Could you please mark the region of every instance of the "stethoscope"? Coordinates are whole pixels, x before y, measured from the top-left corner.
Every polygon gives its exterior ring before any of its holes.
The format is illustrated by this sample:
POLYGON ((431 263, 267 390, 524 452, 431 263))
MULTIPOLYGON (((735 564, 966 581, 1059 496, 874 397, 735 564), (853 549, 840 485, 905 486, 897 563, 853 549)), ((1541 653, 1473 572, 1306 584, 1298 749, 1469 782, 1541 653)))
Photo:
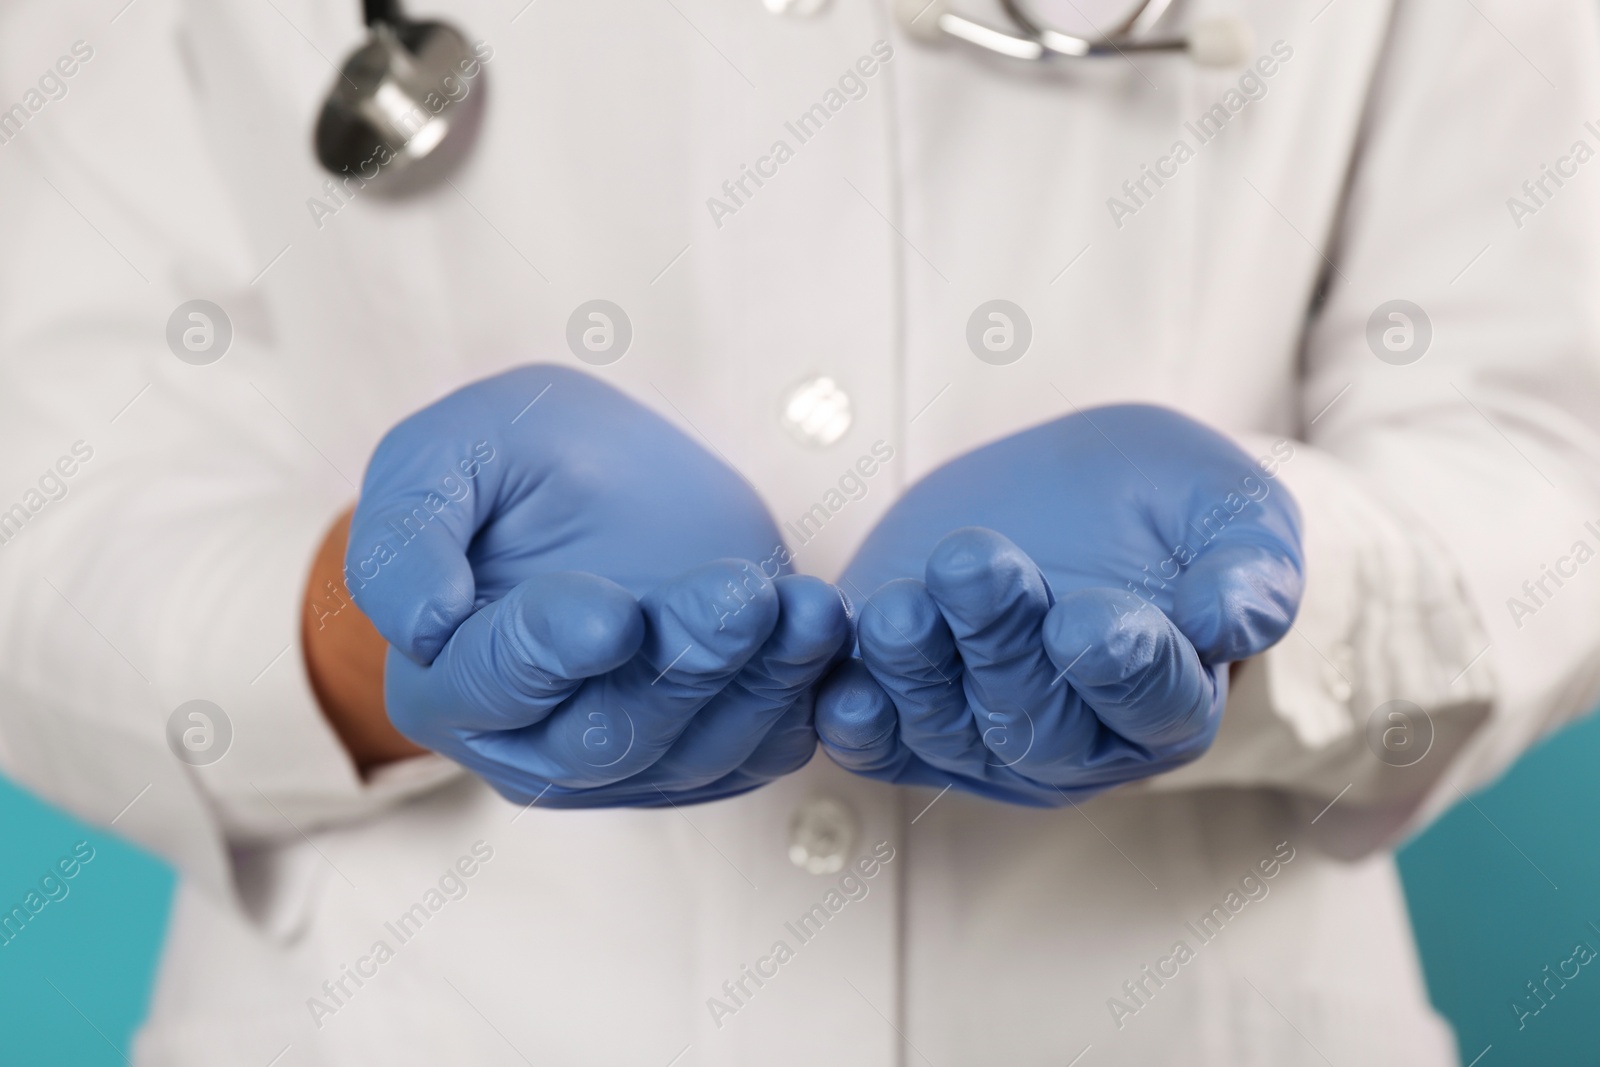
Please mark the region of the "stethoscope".
MULTIPOLYGON (((1246 62, 1255 44, 1249 24, 1227 15, 1199 22, 1183 36, 1151 36, 1173 0, 1142 0, 1115 25, 1091 26, 1093 37, 1066 32, 1054 26, 1039 0, 999 0, 1003 11, 1012 24, 1011 30, 999 29, 954 11, 949 0, 894 0, 895 17, 907 34, 928 43, 954 39, 1009 58, 1031 61, 1089 58, 1155 52, 1186 53, 1195 64, 1207 67, 1232 67, 1246 62)), ((1079 11, 1073 0, 1066 0, 1067 6, 1079 11)))
MULTIPOLYGON (((401 12, 399 0, 362 0, 363 19, 369 30, 368 40, 347 59, 321 111, 313 138, 317 159, 336 177, 401 190, 429 171, 437 172, 459 160, 461 152, 440 151, 446 146, 468 143, 481 94, 459 89, 481 75, 466 38, 456 28, 439 21, 412 21, 401 12)), ((1094 37, 1063 31, 1041 8, 1045 0, 999 0, 1012 28, 999 29, 954 11, 949 0, 892 0, 896 19, 909 35, 926 43, 952 39, 1016 60, 1047 61, 1157 52, 1186 53, 1198 66, 1235 66, 1247 60, 1254 44, 1250 26, 1236 18, 1220 17, 1200 22, 1182 36, 1153 36, 1173 0, 1142 0, 1113 26, 1093 27, 1094 37)), ((768 7, 817 9, 827 0, 768 0, 768 7)))
POLYGON ((474 130, 483 94, 472 89, 482 72, 476 54, 460 31, 441 21, 415 21, 404 16, 398 0, 362 0, 362 14, 370 33, 365 43, 351 54, 340 71, 319 115, 313 138, 317 160, 338 179, 398 192, 413 184, 428 184, 460 159, 474 130))

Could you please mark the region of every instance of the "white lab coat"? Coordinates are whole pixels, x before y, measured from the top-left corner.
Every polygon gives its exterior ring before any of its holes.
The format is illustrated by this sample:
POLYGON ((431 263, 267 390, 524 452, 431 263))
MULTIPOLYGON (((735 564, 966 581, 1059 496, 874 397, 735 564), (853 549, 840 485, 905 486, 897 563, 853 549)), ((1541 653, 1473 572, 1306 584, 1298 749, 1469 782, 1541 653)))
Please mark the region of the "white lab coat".
MULTIPOLYGON (((1593 5, 1497 0, 1193 0, 1174 7, 1177 26, 1217 12, 1242 14, 1276 65, 1247 103, 1238 76, 1156 56, 1036 69, 907 40, 879 1, 837 0, 814 17, 777 17, 755 0, 462 1, 435 6, 492 51, 479 144, 450 184, 405 200, 362 191, 333 213, 308 137, 335 62, 361 39, 355 4, 320 0, 35 0, 0 12, 0 108, 22 101, 28 121, 0 147, 1 508, 23 507, 0 550, 0 758, 8 775, 166 856, 183 873, 141 1064, 1263 1064, 1451 1062, 1453 1039, 1426 1001, 1388 845, 1597 697, 1600 572, 1574 544, 1600 545, 1600 363, 1600 163, 1575 161, 1573 142, 1600 145, 1600 45, 1593 5), (961 451, 1082 407, 1135 398, 1186 410, 1264 456, 1290 441, 1277 476, 1304 511, 1309 585, 1295 631, 1240 672, 1216 748, 1192 767, 1074 808, 1037 811, 852 778, 820 755, 802 772, 736 800, 679 810, 523 811, 431 757, 358 778, 316 707, 298 651, 301 589, 311 554, 387 426, 462 383, 529 360, 579 364, 564 342, 568 314, 593 297, 618 302, 635 328, 627 356, 594 371, 712 445, 758 487, 781 522, 806 514, 880 440, 895 456, 798 556, 803 570, 832 577, 903 486, 961 451), (860 825, 850 861, 893 856, 857 883, 806 873, 789 859, 792 818, 819 796, 844 801, 860 825), (174 359, 162 333, 174 307, 199 296, 223 306, 235 329, 229 354, 209 367, 174 359), (789 388, 824 375, 850 398, 851 429, 828 447, 803 443, 779 418, 789 388), (195 697, 223 707, 235 736, 221 762, 190 769, 165 747, 168 714, 195 697), (1035 336, 1025 358, 1002 367, 975 359, 964 338, 972 309, 997 297, 1025 308, 1035 336), (1373 710, 1401 698, 1429 712, 1433 747, 1413 768, 1386 768, 1366 741, 1373 710), (1426 310, 1434 340, 1418 363, 1380 362, 1366 340, 1373 309, 1401 297, 1426 310), (786 128, 882 40, 893 56, 803 144, 786 128), (35 112, 25 92, 81 39, 93 52, 35 112), (38 480, 79 441, 93 453, 60 482, 38 480), (731 203, 721 188, 748 164, 770 175, 731 203), (1205 143, 1185 126, 1220 103, 1228 122, 1205 143), (793 157, 761 164, 781 138, 793 157)), ((1483 863, 1524 863, 1509 846, 1483 863)))

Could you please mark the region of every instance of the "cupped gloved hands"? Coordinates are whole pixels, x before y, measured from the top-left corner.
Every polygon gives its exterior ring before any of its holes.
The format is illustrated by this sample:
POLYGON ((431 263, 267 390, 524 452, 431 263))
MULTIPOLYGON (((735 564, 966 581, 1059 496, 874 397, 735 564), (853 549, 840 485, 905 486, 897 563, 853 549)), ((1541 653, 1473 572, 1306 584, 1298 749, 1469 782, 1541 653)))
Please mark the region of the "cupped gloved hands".
POLYGON ((844 767, 884 781, 960 789, 1016 804, 1055 806, 1179 766, 1201 755, 1214 739, 1226 698, 1229 663, 1260 653, 1286 634, 1300 602, 1303 574, 1297 506, 1254 461, 1217 433, 1167 409, 1130 405, 1097 409, 1056 420, 964 455, 923 479, 892 507, 848 567, 842 585, 857 602, 858 655, 830 673, 817 697, 816 726, 825 750, 844 767))
POLYGON ((848 613, 833 586, 789 573, 781 538, 762 503, 735 472, 657 415, 592 377, 552 366, 525 366, 467 386, 401 422, 383 438, 370 462, 351 527, 345 573, 355 601, 389 643, 384 695, 390 719, 405 736, 468 767, 510 800, 552 807, 645 806, 710 800, 746 791, 802 766, 816 749, 811 706, 815 683, 835 660, 849 633, 848 613))

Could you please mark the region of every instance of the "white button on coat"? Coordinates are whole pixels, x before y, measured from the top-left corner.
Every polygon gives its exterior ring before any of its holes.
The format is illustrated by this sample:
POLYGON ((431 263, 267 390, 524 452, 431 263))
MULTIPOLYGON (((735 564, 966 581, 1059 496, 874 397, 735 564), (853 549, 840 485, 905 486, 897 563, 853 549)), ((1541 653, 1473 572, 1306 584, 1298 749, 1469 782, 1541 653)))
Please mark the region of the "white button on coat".
POLYGON ((854 855, 859 836, 859 822, 853 810, 842 801, 831 797, 819 797, 806 802, 796 810, 791 824, 789 858, 794 865, 812 874, 824 875, 838 873, 854 855))
POLYGON ((850 428, 854 420, 851 397, 830 377, 816 376, 798 384, 784 396, 780 418, 782 425, 798 440, 805 444, 826 447, 838 441, 850 428))

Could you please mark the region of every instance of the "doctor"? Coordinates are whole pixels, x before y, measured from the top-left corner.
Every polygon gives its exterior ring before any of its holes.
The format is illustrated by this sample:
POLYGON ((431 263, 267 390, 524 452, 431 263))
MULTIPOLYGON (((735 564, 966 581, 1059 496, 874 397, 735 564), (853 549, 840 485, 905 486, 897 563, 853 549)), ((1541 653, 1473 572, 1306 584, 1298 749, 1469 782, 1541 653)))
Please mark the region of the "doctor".
POLYGON ((336 62, 364 36, 351 5, 313 0, 36 3, 0 14, 0 203, 5 204, 0 389, 0 759, 8 776, 162 854, 182 872, 141 1064, 1452 1063, 1458 1050, 1426 999, 1389 847, 1597 698, 1600 350, 1600 178, 1585 166, 1600 145, 1600 28, 1587 5, 1186 1, 1156 31, 1238 18, 1256 43, 1227 70, 1160 53, 1030 65, 907 29, 881 2, 451 3, 478 65, 472 151, 424 183, 328 178, 309 144, 336 62))

